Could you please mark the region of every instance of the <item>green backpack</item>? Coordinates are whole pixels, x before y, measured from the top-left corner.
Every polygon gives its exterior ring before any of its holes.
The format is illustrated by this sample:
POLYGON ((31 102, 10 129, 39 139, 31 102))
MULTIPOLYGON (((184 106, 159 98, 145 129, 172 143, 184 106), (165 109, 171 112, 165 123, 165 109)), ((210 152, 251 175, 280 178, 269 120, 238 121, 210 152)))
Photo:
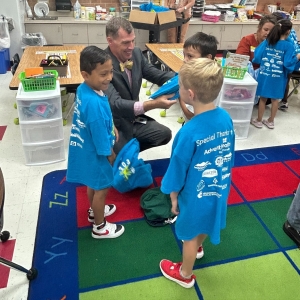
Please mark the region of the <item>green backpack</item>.
POLYGON ((171 211, 171 201, 170 196, 161 192, 160 187, 155 187, 157 188, 152 188, 143 193, 141 197, 140 202, 142 208, 144 212, 145 218, 148 224, 155 227, 165 226, 165 225, 174 223, 177 218, 171 211))

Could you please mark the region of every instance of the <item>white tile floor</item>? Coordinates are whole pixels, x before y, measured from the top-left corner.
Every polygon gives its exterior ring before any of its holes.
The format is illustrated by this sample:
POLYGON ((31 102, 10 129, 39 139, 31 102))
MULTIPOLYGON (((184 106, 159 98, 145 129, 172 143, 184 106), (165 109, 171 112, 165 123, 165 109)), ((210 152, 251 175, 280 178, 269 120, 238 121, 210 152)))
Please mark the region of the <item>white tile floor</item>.
MULTIPOLYGON (((0 163, 5 179, 6 195, 4 211, 4 225, 3 230, 10 230, 11 238, 16 240, 16 245, 13 258, 14 262, 22 265, 27 268, 31 267, 41 189, 43 176, 52 171, 66 168, 66 161, 54 164, 41 166, 26 166, 22 146, 19 126, 14 124, 14 120, 17 116, 17 111, 13 106, 15 99, 16 91, 11 91, 8 87, 12 76, 9 72, 0 76, 0 126, 8 125, 3 138, 0 142, 0 163)), ((276 128, 273 131, 266 128, 258 129, 250 126, 248 139, 236 141, 236 150, 264 147, 275 145, 280 145, 300 143, 299 125, 300 121, 300 98, 294 94, 290 99, 290 106, 287 112, 278 111, 275 121, 276 128)), ((24 273, 11 269, 9 278, 8 287, 4 289, 0 289, 0 299, 11 300, 16 300, 27 299, 28 287, 28 281, 24 273)), ((160 110, 151 111, 149 114, 160 122, 170 127, 175 135, 181 126, 177 121, 180 114, 179 107, 176 103, 167 113, 167 117, 164 118, 160 117, 160 110)), ((168 145, 142 152, 140 157, 146 160, 162 158, 166 158, 170 156, 171 146, 171 141, 168 145)), ((65 143, 65 151, 67 157, 67 149, 71 120, 72 116, 69 117, 68 125, 64 127, 65 143)), ((146 89, 142 89, 141 94, 142 98, 146 99, 145 93, 146 89)), ((255 107, 253 112, 253 116, 257 116, 257 108, 255 107)), ((269 112, 269 108, 266 108, 266 116, 269 112)))

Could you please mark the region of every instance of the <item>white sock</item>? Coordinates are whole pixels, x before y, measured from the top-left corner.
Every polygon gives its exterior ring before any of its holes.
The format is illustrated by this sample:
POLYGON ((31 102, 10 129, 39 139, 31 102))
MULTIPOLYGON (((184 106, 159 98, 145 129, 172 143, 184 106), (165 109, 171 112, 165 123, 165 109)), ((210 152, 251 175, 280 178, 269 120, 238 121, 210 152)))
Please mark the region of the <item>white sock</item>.
POLYGON ((183 277, 185 279, 190 279, 191 278, 192 274, 188 276, 184 276, 182 273, 182 266, 181 266, 179 271, 182 278, 183 277))

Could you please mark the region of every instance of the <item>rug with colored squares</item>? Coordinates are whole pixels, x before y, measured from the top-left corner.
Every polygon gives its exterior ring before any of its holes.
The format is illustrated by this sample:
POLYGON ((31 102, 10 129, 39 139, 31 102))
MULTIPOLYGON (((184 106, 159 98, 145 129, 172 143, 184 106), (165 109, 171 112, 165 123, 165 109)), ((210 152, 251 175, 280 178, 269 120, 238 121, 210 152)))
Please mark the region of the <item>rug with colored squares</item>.
MULTIPOLYGON (((162 300, 187 299, 192 300, 241 299, 245 300, 288 299, 295 299, 299 296, 300 280, 300 251, 283 231, 282 227, 300 177, 300 144, 284 146, 236 151, 235 156, 235 166, 232 172, 232 182, 228 205, 227 227, 221 232, 221 243, 216 246, 211 244, 208 238, 204 245, 204 257, 195 262, 194 273, 197 277, 195 286, 190 289, 185 289, 163 277, 159 268, 160 259, 166 258, 175 261, 181 261, 182 244, 176 237, 174 226, 154 227, 149 226, 144 219, 140 204, 140 197, 146 189, 138 189, 122 195, 112 188, 107 196, 107 203, 116 203, 117 211, 106 219, 111 222, 119 222, 125 226, 125 233, 118 239, 96 240, 91 237, 91 226, 87 219, 88 203, 85 186, 65 182, 66 170, 51 172, 44 177, 33 261, 32 265, 39 270, 38 278, 30 282, 29 300, 57 300, 61 299, 100 300, 138 300, 149 299, 162 300)), ((169 163, 168 159, 149 161, 153 171, 153 186, 159 186, 169 163)))

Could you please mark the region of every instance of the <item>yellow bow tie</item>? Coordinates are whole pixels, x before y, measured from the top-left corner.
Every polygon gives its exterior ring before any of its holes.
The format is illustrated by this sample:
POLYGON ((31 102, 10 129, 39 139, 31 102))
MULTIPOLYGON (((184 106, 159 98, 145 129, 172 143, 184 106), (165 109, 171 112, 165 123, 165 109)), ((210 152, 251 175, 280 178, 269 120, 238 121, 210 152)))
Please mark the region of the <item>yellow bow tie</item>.
POLYGON ((123 73, 126 67, 128 69, 131 70, 133 65, 133 61, 127 61, 124 63, 120 63, 120 68, 123 73))

